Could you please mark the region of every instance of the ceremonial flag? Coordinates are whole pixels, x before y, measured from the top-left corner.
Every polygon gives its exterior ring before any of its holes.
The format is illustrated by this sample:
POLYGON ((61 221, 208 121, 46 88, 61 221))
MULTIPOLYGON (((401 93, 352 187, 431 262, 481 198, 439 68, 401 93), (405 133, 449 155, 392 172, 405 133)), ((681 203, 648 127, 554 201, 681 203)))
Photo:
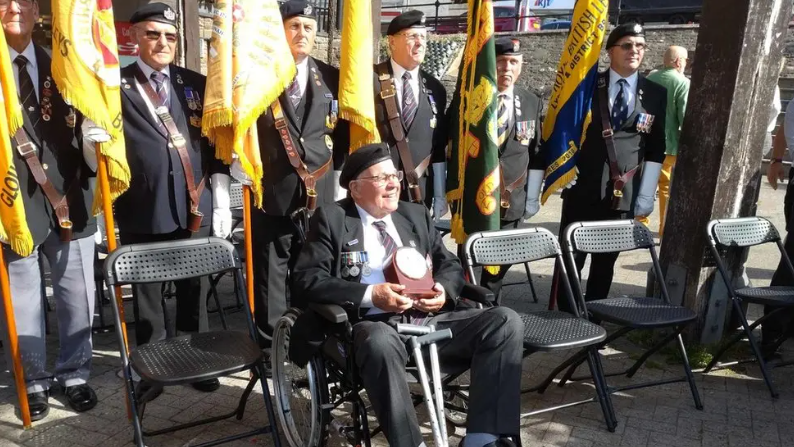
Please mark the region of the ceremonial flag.
POLYGON ((340 79, 339 88, 340 118, 350 121, 350 152, 354 151, 364 145, 381 142, 375 122, 375 107, 373 79, 371 71, 362 67, 373 67, 373 37, 371 12, 372 6, 370 0, 346 0, 344 4, 340 63, 340 79))
POLYGON ((447 198, 452 214, 451 228, 453 238, 461 245, 472 232, 498 229, 500 225, 500 175, 497 136, 497 96, 493 6, 491 0, 468 0, 468 36, 461 63, 456 91, 451 111, 452 135, 449 152, 447 183, 447 198))
POLYGON ((3 101, 4 106, 0 108, 0 174, 3 180, 0 188, 0 237, 7 241, 14 252, 24 257, 29 256, 33 248, 33 241, 26 221, 26 217, 21 195, 19 193, 19 183, 14 163, 14 149, 11 143, 11 137, 23 124, 23 117, 18 98, 16 84, 11 65, 9 53, 4 34, 0 32, 0 81, 2 85, 0 91, 0 97, 3 101))
MULTIPOLYGON (((114 200, 129 188, 130 172, 127 162, 122 124, 120 89, 120 70, 114 20, 111 0, 52 0, 52 24, 53 46, 52 75, 59 92, 67 102, 74 106, 86 117, 107 131, 111 137, 110 142, 100 144, 100 152, 106 158, 110 199, 114 200)), ((101 212, 103 191, 98 187, 94 199, 93 214, 101 212)))
POLYGON ((213 30, 209 51, 208 76, 205 93, 202 132, 215 144, 216 157, 228 164, 232 162, 232 153, 239 157, 242 169, 252 180, 252 188, 256 207, 262 207, 262 192, 261 181, 263 171, 255 123, 257 119, 278 97, 291 82, 297 71, 286 38, 278 5, 275 0, 235 0, 214 3, 213 30))
POLYGON ((573 185, 577 177, 576 164, 578 152, 584 142, 587 127, 591 121, 591 106, 598 73, 598 62, 605 33, 608 8, 608 0, 578 0, 575 6, 572 23, 559 63, 543 127, 541 142, 545 156, 545 184, 541 200, 544 204, 550 195, 561 188, 573 185))

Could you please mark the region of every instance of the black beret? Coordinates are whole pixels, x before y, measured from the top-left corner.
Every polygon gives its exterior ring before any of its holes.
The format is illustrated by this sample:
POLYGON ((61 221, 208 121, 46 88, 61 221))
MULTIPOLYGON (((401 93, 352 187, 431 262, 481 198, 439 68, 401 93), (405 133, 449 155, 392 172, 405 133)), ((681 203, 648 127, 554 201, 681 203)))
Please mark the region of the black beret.
POLYGON ((141 7, 133 14, 130 20, 131 24, 147 21, 153 21, 167 24, 177 27, 177 13, 167 4, 157 2, 148 4, 141 7))
POLYGON ((514 39, 509 37, 498 37, 495 42, 495 46, 496 56, 505 55, 520 55, 520 43, 518 39, 514 39))
POLYGON ((349 190, 349 183, 354 180, 364 171, 370 167, 381 162, 392 159, 386 144, 378 144, 372 144, 363 146, 349 155, 348 156, 341 173, 339 182, 341 187, 349 190))
POLYGON ((607 49, 613 47, 622 37, 628 36, 645 37, 644 30, 641 24, 633 22, 628 22, 615 27, 610 33, 607 40, 607 49))
POLYGON ((316 12, 316 8, 310 4, 305 0, 288 0, 280 4, 279 8, 282 16, 282 20, 286 21, 288 19, 297 16, 305 17, 317 20, 316 12))
POLYGON ((387 35, 394 35, 405 29, 414 27, 425 28, 426 20, 424 13, 417 10, 409 10, 394 18, 390 23, 387 30, 387 35))

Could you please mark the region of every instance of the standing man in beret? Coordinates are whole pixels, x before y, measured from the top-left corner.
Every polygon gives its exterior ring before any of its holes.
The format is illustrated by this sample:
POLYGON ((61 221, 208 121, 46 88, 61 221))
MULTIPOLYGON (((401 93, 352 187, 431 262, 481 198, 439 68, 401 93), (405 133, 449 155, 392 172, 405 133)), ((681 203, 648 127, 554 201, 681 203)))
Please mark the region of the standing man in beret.
MULTIPOLYGON (((317 29, 316 9, 305 0, 290 0, 280 5, 285 32, 297 69, 297 75, 289 87, 257 122, 264 173, 262 181, 263 191, 263 209, 252 211, 252 239, 254 255, 255 310, 262 346, 269 347, 274 325, 287 309, 288 291, 288 273, 294 263, 299 243, 296 227, 290 216, 295 211, 303 207, 310 208, 331 203, 344 195, 338 187, 338 177, 349 147, 349 126, 338 120, 339 109, 337 100, 339 73, 337 69, 310 56, 315 40, 317 29), (290 131, 282 134, 277 130, 286 126, 290 131), (288 151, 286 147, 294 147, 296 151, 288 151)), ((245 184, 251 183, 236 161, 231 167, 232 175, 245 184)))
MULTIPOLYGON (((643 27, 635 23, 626 23, 613 29, 606 42, 611 68, 599 74, 592 102, 592 120, 586 131, 585 141, 579 152, 577 163, 578 176, 575 185, 563 192, 563 204, 560 228, 561 235, 569 224, 574 222, 637 218, 649 215, 653 211, 656 187, 665 156, 665 122, 667 102, 666 89, 638 74, 646 48, 643 27)), ((585 297, 589 301, 608 297, 618 254, 593 254, 585 297)), ((580 254, 575 258, 580 277, 587 256, 580 254)), ((532 184, 531 196, 535 201, 540 194, 540 184, 532 184)), ((543 169, 543 157, 538 157, 532 168, 543 169)), ((561 309, 567 310, 566 300, 558 300, 561 309)))
MULTIPOLYGON (((131 18, 132 34, 140 53, 137 61, 121 70, 122 110, 127 159, 131 170, 131 187, 116 201, 115 211, 122 244, 160 242, 207 236, 227 237, 231 231, 231 214, 229 206, 229 182, 228 168, 214 157, 214 149, 201 134, 202 96, 205 88, 205 76, 173 64, 177 39, 177 13, 164 3, 151 3, 138 9, 131 18)), ((133 287, 136 339, 138 345, 165 339, 167 335, 167 320, 161 284, 146 284, 133 287)), ((176 329, 179 334, 207 330, 205 295, 208 289, 207 279, 176 281, 176 329)), ((212 392, 219 387, 217 378, 193 384, 196 389, 212 392)))
MULTIPOLYGON (((500 166, 502 177, 500 184, 501 209, 501 229, 517 228, 523 217, 536 214, 538 205, 537 201, 528 200, 527 189, 528 184, 536 185, 542 183, 543 171, 529 172, 530 161, 535 158, 539 143, 542 103, 536 95, 515 84, 521 73, 523 62, 523 56, 520 51, 520 41, 507 37, 499 37, 495 41, 498 95, 497 118, 497 130, 500 166)), ((503 279, 509 268, 502 267, 497 275, 490 274, 487 269, 483 269, 481 284, 493 291, 498 303, 503 279)), ((529 186, 533 191, 537 186, 529 186)))
POLYGON ((51 381, 60 384, 69 406, 77 412, 88 411, 97 404, 97 395, 87 383, 90 374, 92 355, 92 322, 95 301, 93 276, 95 219, 91 214, 96 160, 93 143, 111 139, 107 133, 86 120, 63 99, 51 75, 51 58, 45 50, 32 42, 33 29, 39 18, 38 0, 0 1, 0 18, 7 43, 25 123, 11 139, 15 176, 4 179, 5 189, 17 184, 16 197, 23 202, 25 215, 34 246, 31 255, 22 257, 11 250, 6 241, 1 241, 10 281, 11 297, 28 397, 31 419, 36 422, 48 416, 51 381), (59 350, 54 375, 46 370, 47 355, 41 287, 42 275, 38 262, 41 255, 48 259, 58 322, 59 350), (81 150, 80 139, 85 139, 87 151, 81 150))
POLYGON ((446 170, 445 153, 448 136, 448 123, 445 115, 446 91, 439 81, 420 68, 425 56, 427 41, 426 19, 422 11, 410 10, 392 19, 387 31, 390 59, 375 66, 376 120, 382 140, 388 144, 395 165, 404 172, 402 199, 424 204, 433 210, 434 217, 438 219, 448 211, 445 195, 446 170))

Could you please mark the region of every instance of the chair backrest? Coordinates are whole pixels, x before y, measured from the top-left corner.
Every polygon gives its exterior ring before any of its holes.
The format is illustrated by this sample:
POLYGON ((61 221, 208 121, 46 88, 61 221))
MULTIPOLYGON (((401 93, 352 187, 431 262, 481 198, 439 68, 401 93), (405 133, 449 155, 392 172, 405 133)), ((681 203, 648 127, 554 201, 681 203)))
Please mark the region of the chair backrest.
POLYGON ((645 225, 633 220, 615 220, 613 221, 576 222, 569 225, 565 231, 565 240, 567 247, 577 252, 586 253, 611 253, 628 251, 640 249, 648 249, 654 247, 654 242, 652 234, 645 225))
POLYGON ((486 265, 507 265, 518 264, 556 257, 561 251, 556 237, 549 231, 543 228, 523 228, 519 229, 499 230, 475 233, 469 236, 465 244, 465 254, 467 267, 474 267, 486 265))
POLYGON ((230 208, 243 208, 243 187, 242 183, 236 181, 232 181, 230 185, 230 208))
POLYGON ((103 272, 107 286, 174 281, 204 276, 240 268, 240 262, 234 247, 229 241, 214 237, 163 242, 138 244, 122 246, 112 252, 104 262, 103 272))
POLYGON ((707 234, 709 241, 719 246, 726 247, 748 247, 780 241, 780 236, 777 230, 771 222, 764 218, 760 217, 750 217, 746 218, 740 218, 718 219, 710 221, 707 225, 707 234))

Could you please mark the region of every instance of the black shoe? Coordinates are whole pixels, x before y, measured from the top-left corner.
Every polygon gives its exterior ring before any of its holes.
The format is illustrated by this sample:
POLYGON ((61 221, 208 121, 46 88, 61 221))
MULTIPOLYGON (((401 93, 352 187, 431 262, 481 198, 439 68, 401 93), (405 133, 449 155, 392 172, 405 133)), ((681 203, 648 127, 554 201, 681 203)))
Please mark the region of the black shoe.
MULTIPOLYGON (((499 438, 497 440, 487 444, 483 447, 516 447, 516 444, 509 438, 499 438)), ((460 442, 458 447, 463 447, 465 440, 465 435, 460 442)))
POLYGON ((146 382, 141 381, 136 385, 135 393, 138 403, 148 402, 153 400, 160 396, 163 391, 162 387, 158 387, 154 392, 154 393, 147 396, 145 400, 143 400, 144 396, 154 387, 146 382))
POLYGON ((220 386, 219 380, 216 378, 212 378, 214 379, 209 379, 198 382, 191 383, 194 389, 204 392, 213 392, 217 390, 220 386))
POLYGON ((41 392, 31 393, 27 395, 31 420, 32 421, 38 421, 45 418, 49 412, 49 406, 48 401, 49 395, 49 391, 45 391, 41 392))
POLYGON ((81 384, 74 386, 66 387, 64 393, 71 408, 77 412, 85 412, 95 407, 97 403, 97 397, 93 389, 88 384, 81 384))

